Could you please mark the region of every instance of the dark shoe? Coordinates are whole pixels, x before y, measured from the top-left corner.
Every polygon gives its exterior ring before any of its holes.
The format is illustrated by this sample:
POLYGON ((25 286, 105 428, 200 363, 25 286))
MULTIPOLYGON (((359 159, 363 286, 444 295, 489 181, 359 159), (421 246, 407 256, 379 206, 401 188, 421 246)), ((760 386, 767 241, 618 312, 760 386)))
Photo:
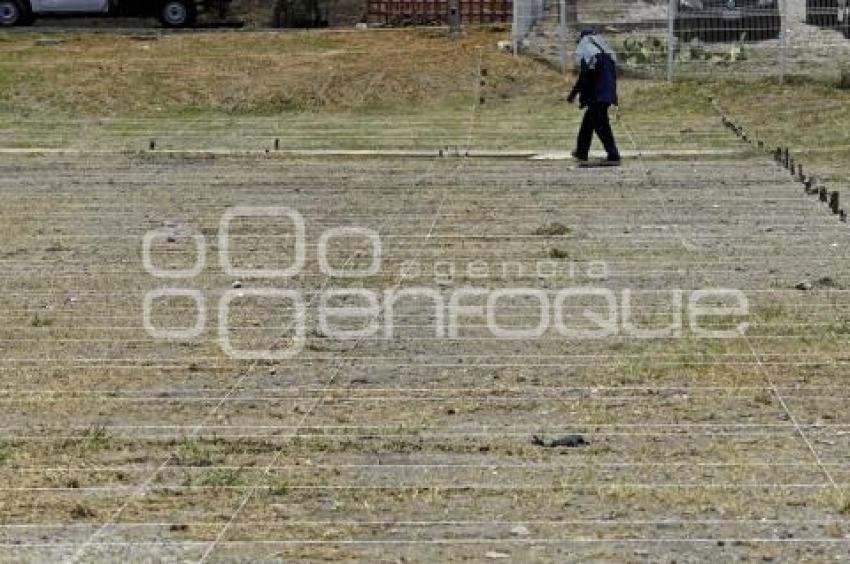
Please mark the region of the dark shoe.
POLYGON ((586 155, 583 156, 578 154, 577 151, 571 151, 570 156, 574 159, 581 162, 587 162, 588 160, 588 156, 586 155))
POLYGON ((621 162, 619 159, 599 159, 597 160, 580 162, 579 167, 586 168, 609 167, 616 167, 620 166, 621 162))

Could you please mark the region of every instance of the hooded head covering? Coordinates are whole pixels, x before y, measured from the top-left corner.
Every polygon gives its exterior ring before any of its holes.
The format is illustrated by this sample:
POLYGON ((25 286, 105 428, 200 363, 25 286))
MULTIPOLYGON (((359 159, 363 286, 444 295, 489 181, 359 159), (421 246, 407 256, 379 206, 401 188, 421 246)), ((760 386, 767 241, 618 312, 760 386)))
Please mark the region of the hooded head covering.
POLYGON ((597 55, 603 52, 607 53, 616 63, 616 56, 613 50, 611 49, 606 40, 593 29, 585 28, 580 33, 580 37, 576 51, 576 64, 580 67, 583 61, 590 69, 595 69, 597 55))

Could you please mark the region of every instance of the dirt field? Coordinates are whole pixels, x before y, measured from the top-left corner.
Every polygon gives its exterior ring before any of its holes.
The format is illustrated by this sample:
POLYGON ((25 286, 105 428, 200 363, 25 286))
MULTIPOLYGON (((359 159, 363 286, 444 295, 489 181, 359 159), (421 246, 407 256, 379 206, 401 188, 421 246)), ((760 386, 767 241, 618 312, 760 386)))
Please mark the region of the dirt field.
MULTIPOLYGON (((825 560, 847 558, 847 397, 841 379, 847 365, 846 225, 833 220, 766 158, 634 161, 617 170, 580 170, 559 161, 467 159, 395 159, 179 158, 165 157, 2 158, 4 294, 3 558, 50 561, 75 554, 81 559, 238 559, 271 558, 423 560, 498 558, 728 560, 734 557, 825 560), (435 336, 435 309, 427 299, 399 301, 394 338, 335 339, 323 334, 317 320, 317 293, 331 288, 435 288, 446 298, 464 286, 544 290, 589 286, 634 291, 634 319, 644 327, 670 324, 671 291, 721 287, 743 290, 751 303, 750 330, 737 339, 697 339, 686 326, 682 338, 566 338, 551 330, 539 338, 504 339, 492 337, 479 314, 461 318, 458 338, 435 336), (215 304, 235 283, 218 265, 216 235, 222 213, 230 206, 287 205, 305 216, 307 249, 304 271, 291 281, 241 279, 241 289, 280 287, 300 290, 307 304, 306 346, 299 356, 282 362, 229 360, 218 345, 215 304), (158 287, 201 289, 210 313, 202 335, 185 341, 152 338, 141 325, 142 295, 158 287), (315 244, 323 230, 342 225, 375 229, 384 244, 379 272, 359 280, 328 278, 319 270, 315 244), (190 268, 196 254, 184 234, 200 232, 209 247, 205 269, 190 280, 159 280, 144 270, 141 241, 146 231, 166 227, 175 237, 152 245, 158 268, 190 268), (580 432, 589 444, 571 449, 532 445, 532 434, 554 437, 580 432), (809 292, 793 288, 801 280, 813 281, 809 292)), ((236 348, 289 346, 287 302, 249 299, 229 317, 236 348)), ((246 222, 233 224, 232 256, 241 268, 286 265, 292 230, 246 222)), ((177 299, 153 310, 156 327, 191 327, 194 304, 177 299)), ((500 323, 534 326, 540 313, 533 301, 505 300, 500 323)), ((330 248, 334 266, 362 268, 371 254, 354 239, 330 248)), ((567 302, 567 323, 577 323, 582 304, 567 302)))
POLYGON ((461 48, 439 36, 390 32, 376 35, 234 36, 249 63, 228 60, 207 36, 164 36, 148 46, 157 56, 139 56, 139 40, 70 35, 58 46, 35 48, 31 34, 3 35, 0 45, 16 51, 0 78, 0 263, 2 270, 0 345, 0 561, 241 561, 270 560, 455 561, 838 561, 850 558, 850 423, 845 377, 850 319, 847 227, 783 169, 723 128, 709 97, 771 145, 785 142, 836 188, 846 184, 847 92, 799 85, 624 82, 622 118, 613 124, 627 158, 622 168, 579 168, 562 158, 580 114, 561 102, 568 81, 545 67, 494 51, 491 33, 467 36, 461 48), (233 218, 223 241, 222 218, 237 207, 287 208, 304 218, 303 237, 289 218, 233 218), (722 289, 744 296, 745 310, 691 318, 696 306, 736 305, 728 299, 698 301, 696 291, 722 289), (171 48, 200 66, 181 82, 161 56, 171 48), (298 260, 298 241, 304 241, 303 266, 289 277, 251 277, 239 269, 284 269, 298 260), (373 230, 380 252, 361 235, 324 236, 339 226, 373 230), (533 330, 543 318, 549 326, 532 336, 499 336, 493 330, 533 330), (831 113, 791 112, 793 101, 830 108, 831 113), (284 85, 292 91, 292 105, 268 106, 284 85), (729 339, 701 334, 699 328, 730 331, 748 323, 729 339), (291 359, 242 358, 262 350, 291 359), (388 54, 381 67, 369 53, 379 48, 388 54), (569 434, 574 446, 551 445, 569 434), (388 91, 369 105, 369 93, 388 91))

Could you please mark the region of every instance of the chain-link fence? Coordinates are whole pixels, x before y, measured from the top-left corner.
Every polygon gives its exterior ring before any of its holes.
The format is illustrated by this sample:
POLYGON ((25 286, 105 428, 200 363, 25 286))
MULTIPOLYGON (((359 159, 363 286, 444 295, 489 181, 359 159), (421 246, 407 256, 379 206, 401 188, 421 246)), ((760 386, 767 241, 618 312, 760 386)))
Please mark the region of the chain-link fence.
POLYGON ((617 51, 621 66, 637 73, 666 77, 671 80, 678 76, 697 76, 776 77, 781 80, 796 75, 836 80, 848 72, 844 67, 850 60, 850 0, 545 0, 539 8, 539 0, 516 0, 514 38, 518 51, 545 59, 565 70, 572 66, 571 55, 580 29, 590 27, 604 34, 617 51))

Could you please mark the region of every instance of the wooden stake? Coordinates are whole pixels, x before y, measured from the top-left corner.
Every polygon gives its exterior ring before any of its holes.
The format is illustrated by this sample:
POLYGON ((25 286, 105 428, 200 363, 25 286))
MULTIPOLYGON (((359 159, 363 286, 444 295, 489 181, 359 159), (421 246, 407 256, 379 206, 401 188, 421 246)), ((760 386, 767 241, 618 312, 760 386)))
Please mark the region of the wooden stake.
POLYGON ((838 214, 840 210, 839 209, 839 191, 832 191, 829 196, 829 206, 833 214, 838 214))

